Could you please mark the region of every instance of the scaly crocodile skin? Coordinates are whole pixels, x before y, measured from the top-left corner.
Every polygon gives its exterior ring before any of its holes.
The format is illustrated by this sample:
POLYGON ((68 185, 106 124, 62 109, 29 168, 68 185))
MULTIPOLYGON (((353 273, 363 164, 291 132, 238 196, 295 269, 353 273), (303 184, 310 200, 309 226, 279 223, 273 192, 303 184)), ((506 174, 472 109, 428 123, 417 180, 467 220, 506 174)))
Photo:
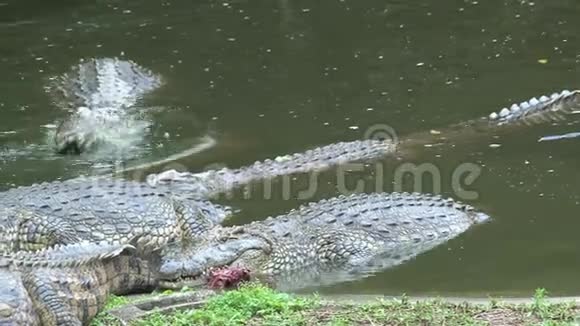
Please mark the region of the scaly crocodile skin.
MULTIPOLYGON (((0 219, 0 228, 4 229, 0 245, 10 249, 27 249, 42 248, 55 243, 73 243, 79 239, 122 243, 133 236, 145 234, 144 241, 151 245, 162 246, 169 240, 195 237, 221 223, 231 213, 228 208, 216 205, 210 201, 214 196, 253 181, 287 175, 327 169, 332 166, 355 161, 367 161, 395 153, 402 144, 389 140, 368 139, 357 141, 336 143, 303 152, 258 162, 236 169, 226 168, 198 173, 180 173, 173 170, 150 176, 146 183, 107 178, 82 178, 17 188, 0 194, 0 206, 10 210, 3 215, 13 216, 12 220, 20 220, 24 216, 38 214, 39 216, 28 218, 16 227, 13 222, 0 219)), ((550 98, 532 101, 527 105, 521 104, 512 118, 504 112, 482 120, 489 128, 509 126, 509 122, 524 122, 527 117, 540 117, 544 114, 569 114, 580 107, 580 91, 569 92, 565 91, 550 98)))
POLYGON ((46 89, 52 95, 55 105, 70 112, 69 116, 60 123, 54 138, 57 152, 62 153, 79 153, 87 151, 100 143, 109 143, 117 145, 130 145, 138 141, 148 129, 150 124, 143 116, 145 112, 137 107, 141 99, 147 94, 160 87, 163 83, 162 79, 157 75, 133 62, 114 58, 93 58, 84 60, 74 66, 65 74, 52 78, 46 89))
POLYGON ((84 242, 66 246, 62 246, 33 253, 29 252, 7 253, 0 254, 0 325, 14 325, 73 326, 88 325, 92 319, 104 306, 108 296, 112 294, 124 294, 141 290, 150 290, 156 286, 153 271, 157 269, 158 260, 141 258, 136 254, 133 245, 114 245, 103 243, 97 244, 84 242))
POLYGON ((307 286, 327 284, 360 278, 379 270, 395 266, 462 234, 474 225, 490 220, 488 215, 474 210, 471 206, 433 195, 400 193, 389 194, 378 193, 342 196, 303 206, 286 214, 246 225, 226 228, 217 226, 188 246, 169 244, 161 254, 160 285, 166 287, 179 287, 187 284, 190 279, 202 277, 212 268, 232 266, 248 269, 253 277, 264 279, 280 289, 295 289, 307 286))

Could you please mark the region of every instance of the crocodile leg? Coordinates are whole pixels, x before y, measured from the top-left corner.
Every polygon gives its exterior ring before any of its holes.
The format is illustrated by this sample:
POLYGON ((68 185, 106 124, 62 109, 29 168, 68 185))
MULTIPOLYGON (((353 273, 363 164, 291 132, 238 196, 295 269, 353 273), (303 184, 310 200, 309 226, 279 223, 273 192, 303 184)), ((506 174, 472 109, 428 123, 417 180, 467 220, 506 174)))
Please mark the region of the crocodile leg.
POLYGON ((7 251, 30 250, 36 250, 53 246, 57 244, 65 244, 76 243, 81 240, 77 233, 69 222, 56 216, 39 214, 27 209, 7 208, 2 210, 3 218, 3 226, 0 232, 0 249, 7 251))
POLYGON ((29 251, 33 250, 37 250, 53 246, 59 244, 69 244, 81 242, 81 239, 70 224, 61 219, 53 217, 44 217, 39 219, 28 219, 19 226, 18 239, 14 245, 15 251, 20 250, 25 250, 29 251))
POLYGON ((140 254, 136 248, 138 237, 131 240, 131 244, 115 245, 104 242, 98 243, 85 242, 31 252, 22 251, 9 253, 0 253, 0 278, 2 290, 0 294, 0 325, 42 325, 46 326, 75 325, 88 325, 92 319, 105 305, 107 298, 110 294, 120 295, 153 289, 156 285, 155 275, 159 258, 157 253, 140 254))
POLYGON ((59 294, 52 284, 46 282, 46 280, 34 273, 28 273, 23 276, 23 282, 32 299, 34 307, 44 326, 82 326, 83 324, 79 318, 73 314, 71 307, 67 301, 59 295, 59 294))
POLYGON ((213 203, 209 201, 202 201, 201 199, 197 205, 185 205, 178 200, 174 200, 174 206, 175 214, 177 221, 178 227, 180 231, 177 237, 183 240, 195 238, 201 235, 214 227, 223 223, 225 218, 231 215, 230 208, 213 203))
POLYGON ((33 303, 22 283, 21 275, 2 268, 0 270, 0 325, 3 326, 26 325, 32 326, 37 325, 41 325, 33 303))

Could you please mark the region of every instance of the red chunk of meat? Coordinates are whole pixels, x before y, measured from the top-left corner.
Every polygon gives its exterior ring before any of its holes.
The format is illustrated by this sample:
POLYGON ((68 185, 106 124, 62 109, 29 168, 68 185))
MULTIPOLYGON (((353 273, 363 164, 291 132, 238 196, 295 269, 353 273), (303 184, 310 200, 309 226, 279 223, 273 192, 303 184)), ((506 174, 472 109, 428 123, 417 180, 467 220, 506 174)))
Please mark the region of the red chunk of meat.
POLYGON ((217 268, 210 271, 208 281, 208 286, 212 289, 228 289, 236 287, 242 282, 246 282, 250 280, 250 273, 248 269, 237 267, 225 267, 221 268, 217 268))

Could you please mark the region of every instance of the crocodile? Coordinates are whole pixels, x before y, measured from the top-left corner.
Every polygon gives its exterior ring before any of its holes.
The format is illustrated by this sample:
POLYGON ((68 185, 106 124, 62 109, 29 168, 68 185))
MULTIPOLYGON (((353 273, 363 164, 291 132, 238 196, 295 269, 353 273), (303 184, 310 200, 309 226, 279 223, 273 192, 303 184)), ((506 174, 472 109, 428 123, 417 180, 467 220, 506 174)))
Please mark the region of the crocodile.
MULTIPOLYGON (((408 148, 434 140, 432 134, 395 141, 388 139, 369 139, 337 143, 320 147, 303 152, 257 162, 241 168, 225 168, 195 173, 171 170, 148 176, 146 181, 126 180, 109 176, 95 177, 83 177, 14 188, 0 194, 0 231, 0 247, 9 250, 27 250, 38 249, 57 244, 73 243, 80 240, 99 241, 105 240, 114 243, 122 243, 135 236, 143 235, 140 245, 145 247, 162 248, 170 241, 194 238, 223 223, 233 213, 230 207, 214 204, 215 197, 243 185, 259 180, 274 178, 278 176, 324 170, 337 165, 355 161, 368 161, 403 152, 408 148)), ((537 123, 545 121, 558 121, 580 108, 580 91, 564 91, 549 97, 534 99, 479 119, 451 127, 449 132, 469 131, 481 126, 486 126, 488 130, 503 130, 511 125, 537 123)))
POLYGON ((240 266, 250 269, 252 277, 265 279, 274 286, 281 288, 290 281, 304 285, 332 272, 332 281, 345 280, 336 276, 338 271, 349 272, 351 278, 356 276, 352 267, 365 265, 366 270, 358 269, 357 273, 370 273, 371 263, 376 265, 380 257, 380 268, 388 268, 455 237, 469 229, 473 225, 487 221, 489 216, 459 202, 425 194, 404 194, 362 194, 337 197, 302 206, 283 215, 240 227, 223 227, 217 226, 196 238, 170 242, 160 250, 141 250, 139 235, 124 243, 98 242, 82 240, 76 243, 56 246, 35 252, 20 251, 0 253, 0 325, 87 325, 103 307, 109 294, 121 295, 161 288, 172 288, 186 283, 198 285, 200 276, 211 267, 240 266))
POLYGON ((141 246, 153 249, 163 246, 167 241, 177 237, 193 237, 220 223, 231 214, 230 208, 216 204, 197 196, 185 194, 177 196, 167 187, 151 187, 146 183, 119 179, 87 177, 70 179, 62 182, 52 182, 18 188, 14 188, 0 194, 0 249, 12 251, 42 249, 58 244, 71 244, 82 240, 99 241, 105 240, 114 243, 124 243, 134 236, 145 235, 139 239, 141 246))
POLYGON ((61 326, 88 325, 95 315, 102 310, 109 295, 113 294, 120 295, 150 290, 156 287, 156 272, 159 261, 158 256, 153 255, 149 257, 138 255, 133 244, 114 245, 107 243, 80 242, 75 244, 60 246, 35 252, 0 253, 0 325, 28 325, 61 326))
POLYGON ((356 279, 380 270, 395 266, 462 234, 473 226, 491 220, 487 214, 477 211, 471 206, 435 195, 414 193, 360 193, 347 196, 341 196, 304 205, 286 214, 241 226, 217 227, 209 231, 194 241, 178 243, 170 243, 162 250, 159 277, 160 286, 168 288, 199 284, 211 270, 216 268, 233 267, 248 270, 252 277, 284 290, 295 290, 310 286, 324 285, 356 279))
POLYGON ((212 183, 207 178, 215 173, 204 172, 190 175, 191 179, 182 181, 184 174, 172 170, 149 176, 145 182, 103 176, 97 177, 79 177, 63 181, 55 181, 14 188, 0 193, 0 248, 7 250, 34 250, 61 244, 73 243, 80 240, 100 241, 107 240, 113 243, 122 243, 135 236, 143 235, 138 245, 155 249, 174 239, 194 237, 221 223, 232 214, 232 208, 211 202, 214 196, 261 177, 256 167, 272 170, 263 177, 274 177, 277 171, 281 174, 325 168, 348 161, 375 157, 386 149, 381 141, 368 140, 333 144, 305 152, 295 154, 284 160, 268 160, 237 169, 222 169, 216 172, 212 183))
POLYGON ((143 116, 145 111, 138 107, 139 102, 145 95, 162 86, 163 82, 161 77, 131 61, 114 58, 92 58, 82 60, 71 68, 69 72, 56 77, 52 77, 46 88, 47 92, 52 95, 55 106, 67 110, 70 114, 58 125, 54 138, 54 144, 57 152, 63 154, 71 153, 78 154, 89 150, 102 143, 121 145, 138 142, 150 124, 143 116))
MULTIPOLYGON (((534 97, 526 101, 512 104, 509 108, 505 107, 499 111, 480 118, 451 125, 435 133, 429 132, 419 132, 400 139, 394 134, 365 135, 370 139, 350 142, 342 142, 317 148, 301 153, 277 157, 273 160, 258 161, 251 165, 238 169, 225 168, 197 173, 170 171, 148 176, 148 182, 154 184, 172 184, 182 191, 189 191, 211 195, 229 190, 256 180, 270 179, 278 176, 322 170, 333 166, 356 161, 368 161, 396 155, 400 157, 408 156, 419 148, 434 142, 451 140, 457 142, 468 139, 473 139, 495 132, 507 132, 518 126, 530 126, 545 123, 556 123, 569 120, 567 116, 580 112, 580 90, 569 91, 565 90, 558 93, 554 93, 549 96, 534 97)), ((379 130, 388 133, 393 130, 379 130)))
POLYGON ((87 325, 101 309, 110 294, 121 295, 161 288, 174 288, 185 283, 198 285, 199 276, 212 267, 241 266, 250 269, 252 277, 266 280, 272 285, 283 289, 285 284, 312 284, 315 280, 330 274, 333 281, 345 280, 337 272, 348 272, 351 278, 355 277, 354 267, 364 264, 365 270, 357 268, 357 273, 370 273, 370 266, 380 261, 380 268, 388 268, 413 257, 463 233, 473 225, 487 221, 490 217, 474 210, 471 206, 425 194, 362 194, 337 197, 303 206, 284 215, 240 227, 215 227, 197 238, 170 242, 160 250, 141 250, 139 235, 122 244, 113 244, 108 241, 95 242, 83 240, 73 244, 58 245, 35 252, 20 251, 0 253, 0 325, 87 325))

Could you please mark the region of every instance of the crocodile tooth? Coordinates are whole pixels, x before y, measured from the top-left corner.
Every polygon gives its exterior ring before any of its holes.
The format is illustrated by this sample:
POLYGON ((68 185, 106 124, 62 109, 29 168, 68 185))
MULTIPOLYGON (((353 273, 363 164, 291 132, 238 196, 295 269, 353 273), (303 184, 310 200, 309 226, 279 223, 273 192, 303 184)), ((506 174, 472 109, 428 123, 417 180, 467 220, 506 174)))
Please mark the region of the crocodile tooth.
POLYGON ((568 90, 563 90, 561 93, 562 96, 566 96, 572 93, 568 90))
MULTIPOLYGON (((505 117, 509 115, 511 111, 506 108, 505 108, 501 110, 499 114, 501 118, 502 117, 505 117)), ((515 105, 516 107, 518 106, 514 104, 513 106, 512 104, 512 109, 515 105)))
POLYGON ((514 104, 514 105, 511 106, 509 110, 510 110, 510 112, 514 113, 519 111, 522 108, 519 106, 514 104))
POLYGON ((491 120, 495 120, 499 117, 497 113, 496 112, 492 112, 489 116, 490 121, 491 120))
POLYGON ((522 102, 521 102, 519 106, 523 109, 526 109, 530 107, 530 104, 526 101, 522 102))
POLYGON ((550 96, 551 98, 552 99, 557 99, 560 95, 558 93, 554 93, 550 96))
POLYGON ((537 105, 541 102, 536 98, 534 97, 529 100, 529 104, 533 106, 537 105))
POLYGON ((550 100, 547 96, 543 95, 540 97, 540 101, 543 102, 545 102, 550 100))

